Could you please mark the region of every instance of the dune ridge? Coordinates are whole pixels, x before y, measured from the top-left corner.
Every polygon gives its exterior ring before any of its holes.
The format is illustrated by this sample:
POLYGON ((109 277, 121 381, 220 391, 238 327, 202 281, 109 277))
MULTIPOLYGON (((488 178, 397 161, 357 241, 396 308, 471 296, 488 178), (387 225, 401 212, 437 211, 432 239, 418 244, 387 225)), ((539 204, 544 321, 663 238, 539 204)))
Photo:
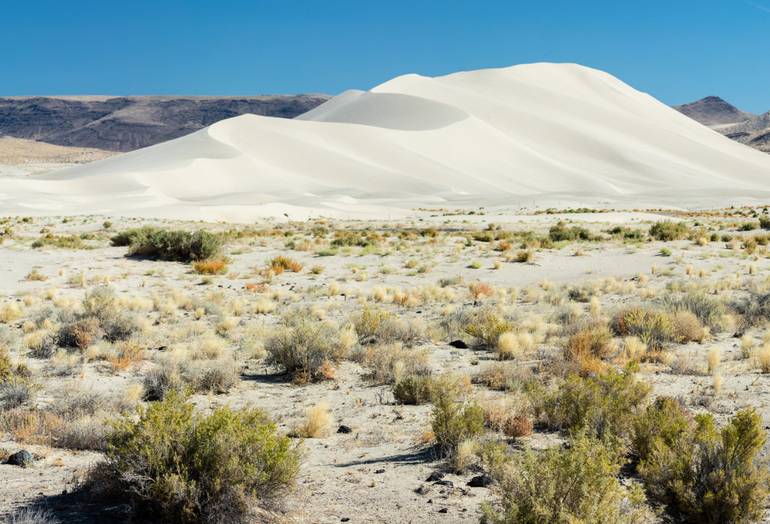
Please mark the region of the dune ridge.
POLYGON ((245 221, 266 216, 398 217, 417 207, 499 207, 512 209, 558 205, 601 205, 615 207, 701 207, 752 202, 770 198, 770 157, 730 140, 606 73, 574 64, 543 63, 457 73, 433 78, 410 74, 398 77, 367 91, 347 91, 293 120, 247 115, 223 120, 191 135, 94 163, 36 177, 5 178, 0 193, 0 214, 72 214, 91 213, 188 219, 245 221))

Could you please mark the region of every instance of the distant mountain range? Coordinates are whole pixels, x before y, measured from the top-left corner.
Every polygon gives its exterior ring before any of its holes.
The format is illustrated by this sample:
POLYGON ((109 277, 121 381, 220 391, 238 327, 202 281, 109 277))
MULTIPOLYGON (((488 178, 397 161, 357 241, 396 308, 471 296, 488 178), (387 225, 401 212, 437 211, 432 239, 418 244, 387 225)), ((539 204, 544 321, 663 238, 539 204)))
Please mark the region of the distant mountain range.
POLYGON ((98 97, 12 97, 0 98, 0 136, 29 139, 52 144, 92 148, 120 152, 130 151, 183 136, 224 119, 250 113, 258 115, 291 118, 308 111, 329 99, 328 95, 306 95, 302 94, 246 97, 170 97, 166 96, 98 97))
POLYGON ((679 111, 689 117, 713 129, 734 140, 759 150, 770 153, 770 111, 760 115, 756 115, 742 111, 719 97, 709 96, 695 102, 674 107, 679 111))
MULTIPOLYGON (((58 145, 98 149, 116 152, 126 152, 163 142, 186 135, 224 119, 251 113, 256 115, 286 118, 293 118, 309 111, 331 98, 323 94, 234 97, 140 96, 119 97, 99 96, 38 97, 0 97, 0 135, 58 145)), ((709 96, 700 100, 674 107, 678 111, 734 140, 765 152, 770 152, 770 112, 760 115, 755 115, 741 110, 717 96, 709 96)))

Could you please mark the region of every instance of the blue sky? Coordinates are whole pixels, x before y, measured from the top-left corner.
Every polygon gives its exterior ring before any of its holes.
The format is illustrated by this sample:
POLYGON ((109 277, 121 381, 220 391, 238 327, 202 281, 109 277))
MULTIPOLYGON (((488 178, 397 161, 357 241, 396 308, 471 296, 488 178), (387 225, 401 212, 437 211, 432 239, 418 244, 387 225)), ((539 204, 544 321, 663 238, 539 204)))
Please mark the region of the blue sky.
POLYGON ((628 0, 474 1, 438 0, 319 1, 299 0, 137 0, 120 2, 109 0, 9 0, 0 7, 0 95, 63 94, 197 94, 230 95, 308 92, 337 93, 348 88, 368 89, 396 75, 413 72, 429 75, 539 61, 575 62, 602 69, 672 105, 715 93, 751 112, 770 111, 770 0, 628 0))

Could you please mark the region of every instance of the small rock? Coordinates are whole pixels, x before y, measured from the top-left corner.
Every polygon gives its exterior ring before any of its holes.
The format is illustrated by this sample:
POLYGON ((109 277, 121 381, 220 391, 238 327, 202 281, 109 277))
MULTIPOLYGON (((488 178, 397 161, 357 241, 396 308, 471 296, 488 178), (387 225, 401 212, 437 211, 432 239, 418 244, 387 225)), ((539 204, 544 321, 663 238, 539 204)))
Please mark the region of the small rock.
POLYGON ((426 482, 433 482, 438 481, 444 478, 445 474, 444 472, 438 471, 433 471, 426 480, 426 482))
POLYGON ((21 450, 8 457, 7 462, 8 464, 17 466, 25 468, 33 463, 34 459, 31 453, 26 450, 21 450))
POLYGON ((346 425, 340 425, 337 431, 337 433, 347 434, 352 432, 352 428, 346 425))
POLYGON ((462 340, 457 339, 459 340, 450 341, 449 345, 452 347, 460 349, 467 349, 468 345, 462 340))
POLYGON ((472 487, 488 487, 493 483, 493 479, 489 475, 484 474, 473 477, 467 484, 467 486, 472 487))
POLYGON ((414 492, 420 495, 424 495, 430 492, 430 486, 423 484, 416 488, 414 492))
POLYGON ((440 509, 439 508, 438 513, 448 513, 448 508, 445 507, 440 509))
POLYGON ((339 520, 342 522, 346 522, 350 521, 350 518, 348 517, 343 517, 339 520))
POLYGON ((432 484, 437 485, 445 486, 451 488, 454 486, 453 482, 449 480, 439 480, 437 481, 432 484))
POLYGON ((376 474, 380 474, 385 473, 385 469, 378 469, 373 472, 376 474))

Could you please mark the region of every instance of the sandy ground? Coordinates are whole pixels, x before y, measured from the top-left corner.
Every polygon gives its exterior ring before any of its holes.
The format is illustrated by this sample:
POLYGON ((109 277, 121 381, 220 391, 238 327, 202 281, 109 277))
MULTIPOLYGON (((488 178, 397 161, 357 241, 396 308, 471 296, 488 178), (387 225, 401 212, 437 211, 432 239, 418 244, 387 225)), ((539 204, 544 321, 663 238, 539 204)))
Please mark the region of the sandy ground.
MULTIPOLYGON (((222 317, 208 314, 197 320, 191 310, 156 305, 171 293, 211 302, 225 311, 238 301, 244 305, 233 334, 222 337, 227 352, 237 350, 240 333, 253 326, 269 330, 281 314, 300 304, 323 309, 329 318, 343 322, 367 303, 392 309, 405 318, 420 319, 430 327, 440 322, 443 307, 473 307, 466 284, 479 280, 506 292, 504 302, 521 316, 549 318, 559 308, 571 305, 565 291, 580 285, 593 286, 607 313, 622 305, 657 299, 672 285, 695 284, 716 289, 722 282, 737 282, 720 292, 727 300, 765 282, 770 272, 770 257, 762 250, 750 255, 721 241, 700 246, 691 241, 626 243, 615 240, 573 243, 549 249, 536 249, 533 263, 508 262, 486 242, 464 243, 464 230, 478 231, 491 222, 504 230, 531 230, 543 233, 558 220, 573 220, 598 233, 620 223, 644 229, 660 214, 607 214, 514 216, 444 216, 438 225, 428 213, 412 223, 357 222, 326 224, 333 229, 351 231, 367 227, 392 233, 435 225, 442 232, 435 242, 423 237, 407 241, 399 249, 393 236, 385 249, 342 248, 334 256, 320 256, 321 245, 302 252, 285 247, 288 239, 310 239, 311 224, 260 223, 256 227, 281 227, 298 231, 292 237, 272 236, 249 237, 227 244, 228 274, 204 279, 185 264, 125 258, 125 248, 110 247, 107 240, 112 233, 142 223, 113 217, 110 230, 102 229, 105 217, 49 218, 10 222, 15 235, 0 246, 0 290, 6 303, 20 304, 22 317, 8 324, 23 339, 23 321, 56 301, 79 302, 89 288, 107 282, 126 300, 140 299, 150 303, 136 310, 155 323, 147 336, 144 360, 125 370, 109 371, 104 361, 84 359, 58 373, 45 360, 27 358, 21 341, 11 355, 28 364, 42 386, 35 401, 43 409, 72 387, 111 398, 140 381, 171 346, 193 345, 202 331, 211 332, 222 317), (403 307, 374 301, 378 290, 420 291, 442 280, 453 280, 451 298, 435 298, 403 307), (278 254, 288 255, 305 266, 303 271, 275 276, 264 292, 250 293, 244 285, 258 281, 258 270, 278 254), (30 247, 43 228, 57 235, 91 233, 84 249, 30 247), (275 312, 258 314, 250 308, 262 297, 275 302, 275 312), (27 276, 35 268, 46 280, 29 280, 27 276), (659 256, 662 246, 671 249, 671 256, 659 256), (322 265, 320 275, 307 270, 322 265)), ((307 408, 324 401, 330 408, 332 420, 330 436, 303 440, 304 458, 296 492, 287 500, 293 520, 304 523, 360 522, 477 522, 480 503, 493 497, 489 489, 466 486, 478 469, 445 476, 452 486, 425 482, 431 473, 447 467, 422 440, 430 425, 431 405, 403 406, 395 404, 389 385, 372 385, 360 363, 343 361, 334 380, 299 386, 287 381, 261 360, 244 360, 241 379, 227 395, 196 394, 191 399, 202 411, 218 405, 262 407, 288 432, 301 421, 307 408), (352 433, 336 433, 341 424, 351 427, 352 433)), ((770 378, 741 356, 739 341, 726 331, 701 344, 692 343, 671 348, 678 365, 644 364, 639 375, 653 386, 655 394, 682 396, 693 410, 709 410, 723 420, 743 406, 755 406, 770 427, 770 378), (721 350, 722 390, 714 394, 712 376, 705 371, 705 353, 714 346, 721 350)), ((28 449, 41 458, 29 469, 0 464, 0 515, 37 501, 53 500, 86 473, 102 454, 20 442, 5 434, 0 450, 28 449)), ((423 345, 433 370, 473 375, 496 359, 490 351, 452 348, 439 335, 423 345)), ((559 435, 538 431, 514 445, 542 447, 558 441, 559 435)), ((703 218, 714 230, 734 232, 740 218, 703 218)), ((500 395, 476 384, 476 394, 482 397, 500 395)), ((203 224, 158 222, 170 227, 199 227, 203 224)), ((552 352, 555 342, 545 340, 540 350, 552 352)), ((220 231, 231 226, 208 223, 207 228, 220 231)), ((749 333, 761 345, 764 330, 749 333)))

